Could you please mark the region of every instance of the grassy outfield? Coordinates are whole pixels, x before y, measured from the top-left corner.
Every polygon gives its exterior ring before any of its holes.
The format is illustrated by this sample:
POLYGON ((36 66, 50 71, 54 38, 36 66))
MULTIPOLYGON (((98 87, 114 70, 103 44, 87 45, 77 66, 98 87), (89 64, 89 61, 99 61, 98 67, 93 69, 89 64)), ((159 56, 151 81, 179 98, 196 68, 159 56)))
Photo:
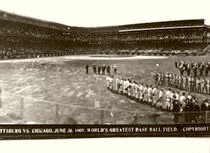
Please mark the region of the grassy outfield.
MULTIPOLYGON (((137 114, 138 118, 137 122, 140 124, 165 123, 172 123, 170 113, 164 112, 143 104, 137 103, 120 95, 112 93, 106 89, 105 76, 93 74, 91 66, 90 68, 90 74, 85 74, 85 65, 88 64, 92 66, 93 64, 100 65, 105 64, 116 65, 118 69, 118 75, 148 84, 154 84, 153 72, 167 72, 180 73, 174 68, 174 63, 176 60, 193 61, 206 61, 210 60, 209 56, 202 56, 198 57, 170 57, 162 59, 143 59, 101 60, 93 59, 89 60, 81 59, 70 59, 67 57, 56 57, 37 60, 29 60, 4 62, 0 62, 0 80, 2 92, 1 95, 2 110, 7 115, 11 122, 18 123, 34 122, 43 124, 56 123, 63 123, 66 118, 72 118, 79 124, 128 124, 132 122, 132 115, 137 114), (159 63, 159 67, 155 65, 159 63)), ((200 97, 204 97, 207 95, 196 95, 200 97)))

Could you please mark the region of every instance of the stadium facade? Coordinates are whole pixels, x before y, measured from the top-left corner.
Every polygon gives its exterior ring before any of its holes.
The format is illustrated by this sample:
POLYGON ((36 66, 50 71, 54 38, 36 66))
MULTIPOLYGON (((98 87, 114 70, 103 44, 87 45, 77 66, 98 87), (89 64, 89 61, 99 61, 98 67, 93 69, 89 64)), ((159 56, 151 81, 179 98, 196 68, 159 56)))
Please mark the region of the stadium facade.
POLYGON ((139 55, 144 54, 193 54, 193 55, 202 54, 209 50, 210 38, 210 26, 205 25, 204 19, 173 21, 138 24, 122 25, 118 26, 98 27, 91 28, 89 27, 75 27, 49 22, 39 20, 12 14, 1 11, 0 16, 1 23, 0 26, 0 59, 17 58, 26 58, 56 56, 79 54, 135 54, 139 55))

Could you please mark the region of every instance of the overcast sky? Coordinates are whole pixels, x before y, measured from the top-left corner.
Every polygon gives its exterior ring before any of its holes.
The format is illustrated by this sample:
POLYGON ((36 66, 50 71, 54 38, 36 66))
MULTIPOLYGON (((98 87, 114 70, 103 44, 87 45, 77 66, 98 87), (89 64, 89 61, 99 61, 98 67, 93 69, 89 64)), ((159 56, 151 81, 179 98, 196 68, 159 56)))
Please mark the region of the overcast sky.
POLYGON ((61 23, 72 26, 86 26, 84 27, 115 25, 150 22, 185 19, 205 19, 206 24, 210 25, 210 0, 0 0, 0 9, 9 12, 27 16, 56 22, 61 23))

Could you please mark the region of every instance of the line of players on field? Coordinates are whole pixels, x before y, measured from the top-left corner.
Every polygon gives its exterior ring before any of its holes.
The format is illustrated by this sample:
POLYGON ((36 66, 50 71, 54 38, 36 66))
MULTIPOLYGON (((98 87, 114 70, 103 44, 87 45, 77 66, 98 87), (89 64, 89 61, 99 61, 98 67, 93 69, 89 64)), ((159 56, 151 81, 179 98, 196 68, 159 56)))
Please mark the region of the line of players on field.
MULTIPOLYGON (((112 66, 112 67, 109 65, 101 64, 103 65, 94 65, 96 64, 92 65, 93 73, 95 74, 110 75, 111 73, 111 67, 113 69, 113 73, 116 74, 117 74, 117 66, 112 66)), ((89 65, 87 65, 85 66, 86 72, 87 75, 89 72, 89 65)))
POLYGON ((187 112, 192 111, 190 112, 205 111, 210 111, 210 104, 207 99, 203 99, 202 103, 198 103, 198 99, 195 96, 188 93, 176 91, 169 88, 170 89, 162 89, 155 86, 138 83, 135 81, 117 76, 107 76, 106 79, 107 86, 108 90, 112 91, 112 92, 124 95, 131 99, 141 103, 148 104, 152 106, 160 109, 163 110, 175 112, 187 112))
POLYGON ((210 62, 197 62, 199 63, 192 61, 193 62, 183 61, 175 61, 175 68, 176 68, 180 71, 180 75, 184 75, 184 71, 188 76, 193 75, 194 77, 201 76, 205 76, 203 75, 207 76, 210 70, 210 62))
POLYGON ((155 83, 158 85, 171 87, 192 92, 200 93, 205 94, 210 94, 210 80, 208 79, 197 77, 188 76, 178 75, 171 73, 155 73, 155 83))

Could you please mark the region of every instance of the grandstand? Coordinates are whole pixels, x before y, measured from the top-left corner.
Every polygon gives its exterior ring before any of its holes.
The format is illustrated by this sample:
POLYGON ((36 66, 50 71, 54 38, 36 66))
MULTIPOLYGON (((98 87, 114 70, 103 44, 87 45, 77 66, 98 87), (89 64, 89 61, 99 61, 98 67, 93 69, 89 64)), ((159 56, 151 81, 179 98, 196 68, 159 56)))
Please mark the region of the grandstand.
POLYGON ((202 54, 203 49, 207 46, 208 42, 207 37, 207 27, 204 23, 204 20, 200 19, 201 20, 190 20, 174 21, 160 22, 139 24, 125 25, 120 26, 116 27, 110 27, 104 28, 102 33, 101 28, 97 29, 92 29, 94 34, 98 33, 98 39, 101 41, 95 41, 96 44, 99 44, 99 46, 106 45, 106 47, 108 42, 110 47, 114 46, 120 54, 184 54, 202 54), (110 33, 110 28, 112 30, 110 33), (112 38, 109 36, 113 36, 112 38))
POLYGON ((43 21, 35 19, 20 16, 0 11, 0 22, 1 20, 0 31, 1 38, 0 47, 0 59, 19 58, 30 58, 34 57, 53 56, 60 56, 64 55, 73 54, 73 49, 77 46, 82 47, 84 42, 79 39, 83 38, 79 36, 79 32, 80 34, 84 28, 71 27, 55 23, 43 21), (70 31, 71 35, 66 35, 70 31))
POLYGON ((139 55, 143 54, 150 55, 186 54, 195 55, 204 54, 205 49, 210 43, 210 30, 209 26, 205 25, 203 19, 175 21, 159 22, 139 24, 134 24, 117 26, 99 27, 76 27, 59 24, 21 16, 1 11, 0 12, 0 19, 1 23, 0 28, 0 59, 21 58, 27 58, 70 55, 79 54, 134 54, 139 55))

